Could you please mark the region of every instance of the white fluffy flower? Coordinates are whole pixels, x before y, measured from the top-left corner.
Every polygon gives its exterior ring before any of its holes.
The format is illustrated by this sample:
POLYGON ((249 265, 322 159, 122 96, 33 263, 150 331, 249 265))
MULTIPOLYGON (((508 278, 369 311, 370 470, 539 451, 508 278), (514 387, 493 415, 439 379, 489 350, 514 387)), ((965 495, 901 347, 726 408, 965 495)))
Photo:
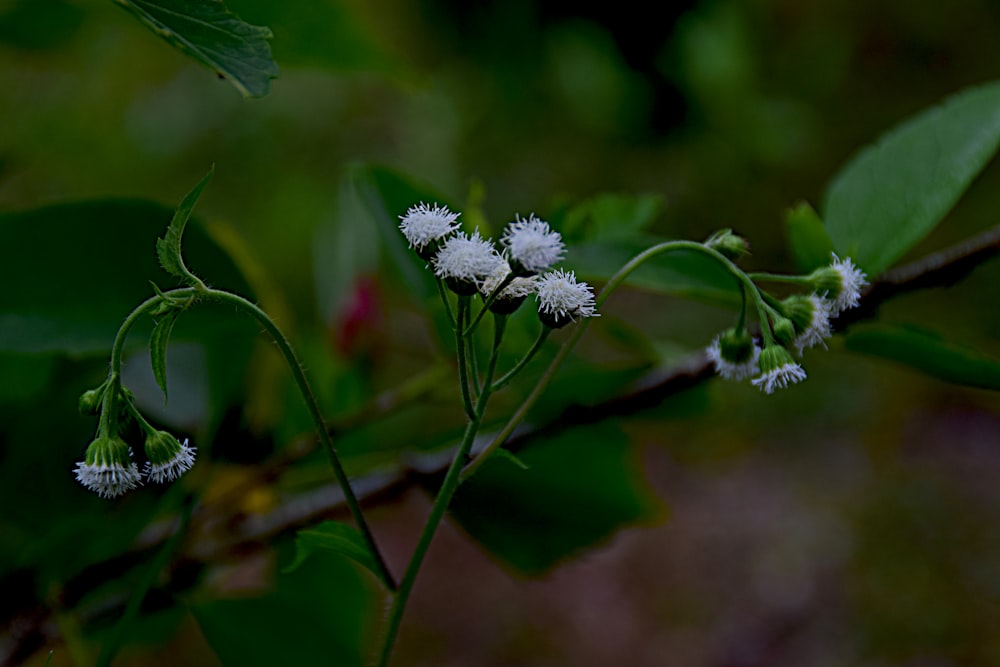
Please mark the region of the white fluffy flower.
POLYGON ((509 224, 500 241, 507 248, 512 268, 518 276, 534 275, 547 269, 562 258, 565 248, 559 233, 551 230, 548 223, 530 214, 526 220, 515 215, 515 221, 509 224))
POLYGON ((834 261, 830 267, 840 275, 840 289, 833 301, 833 312, 837 314, 859 305, 861 289, 868 285, 865 274, 857 267, 848 256, 842 260, 833 255, 834 261))
POLYGON ((750 345, 739 349, 727 344, 728 353, 724 348, 724 334, 719 334, 706 350, 706 354, 712 363, 718 375, 729 380, 740 381, 755 375, 759 369, 758 362, 761 350, 750 340, 750 345), (735 352, 743 353, 744 359, 728 358, 734 356, 735 352))
POLYGON ((540 317, 547 326, 558 328, 580 318, 597 316, 595 300, 591 287, 586 282, 578 283, 573 272, 556 270, 539 277, 537 285, 537 295, 540 317))
POLYGON ((435 273, 438 277, 472 284, 477 286, 501 266, 503 261, 490 241, 482 238, 477 229, 472 236, 461 232, 447 240, 433 259, 435 273))
MULTIPOLYGON (((515 277, 498 295, 497 299, 509 299, 525 297, 536 292, 537 286, 537 277, 515 277)), ((501 264, 493 273, 484 280, 480 286, 480 292, 486 298, 495 291, 509 276, 510 270, 506 264, 501 264)))
POLYGON ((460 214, 451 212, 446 206, 436 204, 432 206, 422 202, 408 210, 405 216, 400 216, 401 222, 399 226, 410 247, 419 251, 458 229, 459 225, 457 221, 460 214))
POLYGON ((853 263, 849 257, 842 260, 833 254, 833 262, 829 265, 816 270, 808 277, 815 292, 831 301, 831 315, 835 316, 846 310, 859 305, 861 290, 868 285, 865 274, 857 267, 853 263))
POLYGON ((804 308, 802 314, 807 316, 804 322, 804 326, 800 326, 800 321, 794 315, 792 318, 799 333, 791 343, 797 350, 800 356, 805 349, 820 345, 826 347, 825 340, 833 334, 830 322, 832 302, 815 295, 806 297, 800 297, 803 304, 807 303, 810 307, 804 308))
POLYGON ((778 345, 770 345, 760 354, 759 363, 761 375, 752 380, 752 385, 759 387, 765 394, 772 394, 775 390, 806 380, 806 372, 799 364, 794 362, 790 354, 782 347, 778 345))
POLYGON ((75 476, 80 483, 103 498, 113 498, 135 488, 141 484, 141 477, 137 467, 131 460, 131 449, 120 438, 100 436, 88 446, 84 461, 76 464, 75 476))
POLYGON ((171 435, 162 431, 147 438, 146 449, 148 460, 145 466, 144 473, 149 480, 158 483, 166 483, 177 479, 194 465, 196 449, 189 446, 187 438, 182 444, 171 435))

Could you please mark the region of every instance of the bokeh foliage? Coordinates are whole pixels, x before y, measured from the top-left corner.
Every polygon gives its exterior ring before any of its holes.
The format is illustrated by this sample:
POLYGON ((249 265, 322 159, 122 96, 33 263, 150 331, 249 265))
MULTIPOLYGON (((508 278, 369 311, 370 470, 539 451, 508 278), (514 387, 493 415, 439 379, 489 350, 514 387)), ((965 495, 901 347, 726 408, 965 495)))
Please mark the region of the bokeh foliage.
MULTIPOLYGON (((993 52, 1000 16, 993 4, 968 0, 938 7, 900 3, 677 2, 666 22, 628 5, 588 11, 570 3, 389 3, 229 0, 228 7, 251 25, 268 26, 281 74, 266 97, 246 103, 228 84, 162 42, 112 3, 12 0, 0 4, 0 241, 4 295, 0 300, 0 447, 3 626, 51 612, 55 630, 26 642, 24 658, 41 665, 45 645, 57 648, 53 664, 92 663, 155 552, 156 536, 192 492, 210 517, 231 517, 234 524, 197 523, 148 595, 119 662, 148 665, 157 653, 191 663, 360 662, 380 604, 372 577, 335 553, 316 553, 291 573, 293 530, 262 530, 232 550, 212 546, 295 505, 329 502, 326 462, 309 447, 309 422, 271 351, 248 321, 217 309, 200 310, 179 320, 170 351, 167 406, 144 357, 144 330, 134 332, 126 378, 145 409, 165 426, 192 435, 202 453, 181 490, 144 489, 114 504, 90 497, 69 472, 92 436, 93 422, 75 413, 78 394, 103 380, 113 333, 130 308, 172 279, 157 268, 154 246, 178 200, 213 162, 217 173, 184 240, 187 261, 207 282, 257 298, 294 337, 355 478, 370 484, 402 467, 433 488, 437 461, 461 428, 444 319, 427 273, 395 231, 396 216, 419 199, 447 202, 494 235, 515 212, 547 216, 573 244, 567 264, 597 282, 648 241, 733 227, 753 239, 752 266, 808 266, 826 245, 807 220, 783 225, 784 212, 803 199, 825 216, 840 250, 887 218, 886 201, 862 208, 874 221, 837 213, 903 166, 918 169, 928 148, 893 155, 878 178, 829 180, 856 150, 898 122, 970 85, 998 78, 993 52), (389 398, 389 413, 372 408, 376 397, 389 398)), ((622 664, 715 664, 751 639, 766 647, 756 663, 906 664, 906 660, 995 665, 999 548, 989 529, 1000 505, 990 477, 1000 470, 997 397, 940 380, 996 388, 998 269, 988 264, 952 290, 917 293, 884 306, 878 328, 857 329, 827 354, 809 354, 811 380, 799 391, 765 400, 747 388, 711 383, 620 422, 546 433, 513 461, 497 459, 460 494, 454 518, 480 546, 431 551, 443 566, 426 573, 398 659, 485 664, 608 664, 608 645, 622 664), (533 590, 567 602, 533 633, 518 622, 533 590), (483 547, 502 568, 552 575, 540 581, 494 577, 489 561, 461 569, 483 547), (572 607, 588 608, 624 639, 605 641, 572 607), (572 558, 638 518, 643 524, 592 556, 572 558), (848 351, 852 349, 908 362, 931 376, 848 351), (604 554, 611 562, 595 575, 586 560, 604 554)), ((531 419, 538 424, 619 393, 651 369, 667 367, 731 322, 733 297, 725 281, 682 258, 637 273, 633 291, 612 302, 531 419)), ((862 247, 871 271, 920 255, 995 224, 998 171, 989 166, 938 230, 918 220, 913 234, 862 247)), ((979 155, 946 172, 960 195, 994 150, 995 86, 964 95, 971 119, 938 136, 951 147, 965 140, 979 155)), ((377 527, 404 559, 421 502, 412 494, 380 511, 377 527)), ((490 409, 497 428, 533 380, 525 376, 490 409)), ((509 341, 529 344, 535 322, 524 313, 512 319, 509 341)))

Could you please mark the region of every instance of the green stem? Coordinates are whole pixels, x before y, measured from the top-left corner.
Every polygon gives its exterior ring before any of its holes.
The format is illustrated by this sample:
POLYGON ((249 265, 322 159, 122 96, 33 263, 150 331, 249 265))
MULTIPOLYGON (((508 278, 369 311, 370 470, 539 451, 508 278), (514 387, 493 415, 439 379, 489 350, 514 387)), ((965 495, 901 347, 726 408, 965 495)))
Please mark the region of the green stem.
POLYGON ((498 391, 507 385, 532 359, 542 347, 553 329, 542 324, 541 330, 533 345, 526 354, 517 364, 517 365, 496 381, 491 388, 492 393, 498 391))
MULTIPOLYGON (((598 308, 626 280, 629 275, 647 261, 663 253, 680 250, 690 250, 706 254, 717 261, 750 293, 756 304, 759 315, 762 319, 762 328, 766 342, 773 339, 766 323, 763 301, 757 288, 744 272, 721 253, 700 243, 689 241, 668 241, 651 247, 632 258, 611 278, 595 299, 598 308)), ((540 397, 571 350, 576 346, 591 321, 587 318, 577 324, 574 332, 562 346, 530 393, 489 445, 479 452, 461 473, 461 481, 468 479, 492 454, 495 450, 503 445, 540 397)))
POLYGON ((439 294, 442 300, 452 328, 456 328, 456 321, 443 281, 439 278, 435 276, 435 280, 439 294))
POLYGON ((463 333, 471 296, 458 296, 458 310, 456 322, 456 340, 458 359, 458 366, 463 405, 466 413, 470 420, 475 420, 475 412, 472 401, 470 386, 470 380, 467 359, 467 350, 466 341, 463 333))
MULTIPOLYGON (((126 336, 139 317, 157 305, 166 297, 173 299, 194 297, 195 299, 231 305, 254 318, 270 335, 284 357, 316 427, 319 438, 327 452, 330 464, 343 493, 350 512, 375 560, 382 579, 390 590, 396 590, 395 581, 384 560, 351 486, 346 472, 341 463, 317 402, 300 364, 288 340, 269 316, 262 309, 239 295, 209 288, 181 288, 151 298, 141 304, 128 316, 120 329, 113 345, 111 359, 111 379, 114 384, 119 382, 123 349, 126 336)), ((117 392, 112 392, 106 408, 117 410, 117 392)))
POLYGON ((485 300, 483 306, 472 323, 465 329, 463 336, 469 337, 476 328, 483 317, 502 291, 512 283, 515 278, 513 272, 509 272, 505 279, 491 292, 485 300))
POLYGON ((807 286, 811 284, 810 279, 806 276, 776 274, 764 272, 747 273, 748 278, 753 281, 781 283, 807 286))
POLYGON ((451 463, 439 490, 430 514, 419 538, 388 613, 377 666, 387 667, 395 644, 403 614, 417 576, 438 527, 460 483, 460 473, 464 462, 468 456, 481 422, 491 391, 492 378, 496 368, 500 345, 506 322, 506 316, 496 315, 493 347, 482 392, 477 402, 475 411, 467 426, 457 452, 451 463))

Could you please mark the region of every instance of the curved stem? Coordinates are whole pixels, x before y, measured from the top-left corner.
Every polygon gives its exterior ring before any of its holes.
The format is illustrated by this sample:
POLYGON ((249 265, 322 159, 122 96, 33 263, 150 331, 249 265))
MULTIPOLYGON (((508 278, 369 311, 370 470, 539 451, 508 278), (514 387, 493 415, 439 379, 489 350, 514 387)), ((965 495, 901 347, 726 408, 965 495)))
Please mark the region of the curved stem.
POLYGON ((266 313, 256 305, 242 297, 228 292, 212 289, 207 289, 199 294, 204 299, 233 305, 253 317, 270 335, 285 358, 297 386, 306 404, 328 456, 331 467, 344 495, 345 501, 356 524, 373 556, 383 581, 390 590, 396 590, 395 581, 384 559, 365 518, 345 470, 342 465, 314 394, 304 374, 303 369, 286 337, 266 313))
POLYGON ((376 664, 380 667, 387 667, 393 650, 405 607, 422 564, 438 527, 460 483, 460 472, 475 439, 491 392, 492 378, 496 368, 500 344, 506 323, 506 316, 496 315, 493 347, 482 392, 477 402, 474 413, 467 426, 457 452, 448 469, 432 508, 388 612, 380 653, 376 664))
MULTIPOLYGON (((233 306, 254 318, 269 334, 284 357, 316 427, 319 438, 327 452, 330 463, 352 516, 371 552, 383 581, 390 590, 395 590, 396 584, 376 543, 351 486, 346 472, 343 468, 315 397, 293 350, 288 340, 267 313, 245 298, 225 291, 199 287, 195 288, 182 288, 152 297, 141 304, 128 316, 117 334, 112 348, 110 379, 113 385, 119 384, 123 348, 128 332, 140 317, 166 299, 182 299, 213 301, 233 306)), ((107 412, 111 416, 117 409, 117 392, 112 385, 112 392, 102 413, 102 426, 107 412)))
POLYGON ((542 347, 545 341, 552 332, 552 328, 543 325, 540 332, 533 345, 522 359, 509 371, 495 382, 493 384, 491 391, 496 392, 504 387, 526 366, 542 347))
MULTIPOLYGON (((743 271, 721 253, 700 243, 689 241, 668 241, 651 247, 632 258, 611 278, 594 300, 599 307, 627 278, 634 271, 647 261, 663 253, 680 250, 691 250, 706 254, 722 264, 738 283, 746 289, 754 300, 760 317, 765 318, 763 302, 758 289, 743 271)), ((536 385, 501 430, 487 446, 477 454, 461 473, 461 481, 468 479, 489 457, 495 450, 503 445, 540 397, 571 350, 576 346, 591 321, 587 318, 577 324, 572 336, 564 343, 536 385)), ((762 329, 766 340, 772 340, 766 320, 762 319, 762 329)))

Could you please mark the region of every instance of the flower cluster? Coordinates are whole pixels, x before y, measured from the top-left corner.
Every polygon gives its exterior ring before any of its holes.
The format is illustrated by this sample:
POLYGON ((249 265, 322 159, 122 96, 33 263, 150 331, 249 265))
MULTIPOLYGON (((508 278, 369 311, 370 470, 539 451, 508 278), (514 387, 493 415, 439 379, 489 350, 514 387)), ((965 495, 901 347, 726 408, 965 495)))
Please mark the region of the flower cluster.
MULTIPOLYGON (((739 380, 753 378, 751 383, 769 395, 778 389, 803 381, 807 377, 804 368, 792 358, 788 348, 794 348, 800 357, 805 349, 820 346, 826 347, 826 341, 832 334, 831 320, 842 312, 859 304, 862 289, 868 284, 864 273, 854 265, 850 258, 840 259, 834 254, 831 264, 802 277, 781 277, 783 282, 793 282, 811 289, 811 294, 790 296, 779 302, 754 284, 754 296, 766 318, 761 324, 764 345, 762 350, 742 325, 719 335, 705 351, 718 374, 726 379, 739 380)), ((765 274, 760 279, 776 278, 765 274)), ((710 241, 720 238, 717 234, 710 241)), ((713 249, 720 250, 707 242, 713 249)))
POLYGON ((187 439, 182 444, 172 434, 151 427, 134 408, 131 393, 116 383, 113 389, 109 385, 87 392, 81 399, 81 409, 99 407, 102 412, 99 434, 86 450, 84 460, 76 464, 75 477, 83 486, 104 498, 116 497, 141 486, 144 477, 149 482, 167 483, 177 479, 195 464, 195 448, 189 446, 187 439), (129 417, 135 417, 146 434, 144 449, 147 461, 141 474, 133 460, 132 448, 117 434, 129 417), (127 403, 128 411, 119 411, 119 402, 127 403), (109 395, 113 390, 118 394, 114 401, 109 400, 109 395), (97 406, 90 406, 96 397, 99 402, 97 406))
POLYGON ((540 321, 550 328, 558 328, 580 319, 597 315, 595 298, 591 286, 578 280, 572 271, 550 270, 565 255, 565 247, 560 234, 532 213, 526 219, 518 215, 508 224, 500 238, 500 251, 476 229, 470 234, 459 230, 458 215, 442 205, 421 203, 410 208, 404 216, 400 216, 400 229, 410 246, 431 264, 436 277, 444 281, 450 290, 462 296, 481 295, 492 312, 499 314, 509 314, 515 311, 529 295, 535 294, 540 321))

